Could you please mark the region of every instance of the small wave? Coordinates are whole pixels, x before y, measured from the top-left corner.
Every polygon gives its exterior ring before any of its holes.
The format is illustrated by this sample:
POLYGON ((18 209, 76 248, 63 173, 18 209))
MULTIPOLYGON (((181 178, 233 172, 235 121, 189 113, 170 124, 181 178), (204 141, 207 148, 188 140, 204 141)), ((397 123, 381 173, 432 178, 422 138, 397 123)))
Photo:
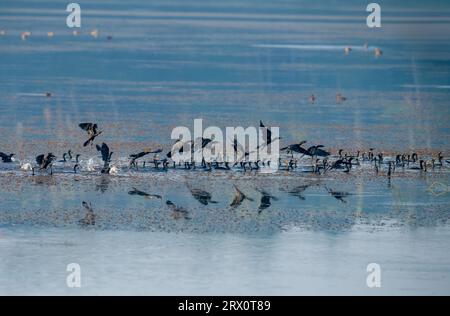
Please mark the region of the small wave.
POLYGON ((405 85, 400 85, 400 87, 405 88, 422 89, 450 89, 450 85, 423 85, 407 84, 403 84, 405 85))
POLYGON ((355 46, 347 45, 310 45, 288 44, 254 44, 256 45, 252 45, 252 47, 263 48, 274 48, 289 49, 306 50, 310 50, 333 51, 337 51, 344 50, 344 48, 349 47, 353 50, 360 51, 375 49, 374 47, 355 46))

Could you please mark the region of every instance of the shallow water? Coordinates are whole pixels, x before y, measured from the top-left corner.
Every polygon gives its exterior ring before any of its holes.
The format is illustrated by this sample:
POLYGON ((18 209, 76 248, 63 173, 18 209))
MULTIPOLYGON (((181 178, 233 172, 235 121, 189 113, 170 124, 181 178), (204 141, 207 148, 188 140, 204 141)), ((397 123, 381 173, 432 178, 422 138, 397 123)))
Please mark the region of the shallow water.
POLYGON ((149 146, 169 151, 171 129, 176 126, 193 127, 193 119, 203 118, 204 126, 256 126, 261 118, 268 126, 279 126, 283 145, 307 139, 309 144, 323 144, 334 153, 341 147, 350 153, 372 147, 389 155, 416 152, 430 161, 440 151, 449 158, 450 114, 450 7, 446 1, 409 1, 406 9, 400 0, 383 5, 383 28, 369 30, 365 24, 365 6, 358 1, 277 1, 232 1, 222 2, 200 1, 115 1, 82 3, 82 33, 74 37, 65 24, 66 12, 60 2, 31 1, 1 1, 0 6, 0 29, 7 31, 0 41, 0 151, 16 153, 17 162, 0 166, 0 294, 450 294, 450 257, 450 230, 449 164, 426 172, 397 169, 389 180, 385 166, 376 174, 370 162, 354 168, 348 175, 338 170, 319 175, 296 171, 267 174, 251 171, 156 170, 148 166, 135 171, 126 169, 127 156, 149 146), (104 132, 98 139, 114 150, 113 163, 121 168, 118 176, 99 175, 100 161, 94 147, 81 147, 87 136, 77 125, 84 121, 96 121, 104 132), (20 163, 33 162, 36 155, 52 151, 60 159, 68 149, 81 154, 81 173, 72 173, 73 163, 56 163, 53 176, 40 172, 34 176, 20 170, 20 163), (66 265, 73 261, 82 265, 82 288, 72 290, 65 285, 66 265), (382 288, 370 290, 366 285, 366 265, 372 261, 382 265, 382 288), (86 214, 81 201, 92 202, 96 224, 84 228, 79 222, 86 214), (230 206, 236 186, 251 199, 234 208, 230 206), (211 200, 206 206, 192 196, 193 188, 210 192, 211 200), (167 199, 186 210, 180 218, 166 204, 167 199), (162 197, 148 198, 128 194, 134 189, 162 197), (347 102, 336 104, 335 95, 338 91, 347 97, 347 102), (30 30, 33 36, 22 42, 19 32, 30 30), (313 93, 318 97, 315 105, 310 104, 307 97, 313 93), (373 56, 376 46, 384 51, 380 59, 373 56), (88 35, 93 28, 100 30, 98 39, 88 35), (429 191, 432 185, 441 184, 440 192, 429 191), (342 53, 345 46, 353 47, 349 56, 342 53), (330 191, 346 193, 338 199, 330 191), (95 170, 87 171, 90 158, 95 170), (56 32, 53 38, 45 36, 48 31, 56 32), (269 205, 263 195, 270 195, 269 205))

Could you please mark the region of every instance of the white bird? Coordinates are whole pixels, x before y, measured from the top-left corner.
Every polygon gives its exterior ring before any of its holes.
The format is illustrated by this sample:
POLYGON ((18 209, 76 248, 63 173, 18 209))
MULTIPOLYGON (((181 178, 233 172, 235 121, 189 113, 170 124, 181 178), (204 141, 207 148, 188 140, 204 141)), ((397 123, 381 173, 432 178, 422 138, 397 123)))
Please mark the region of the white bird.
POLYGON ((116 166, 112 166, 109 171, 109 174, 115 175, 118 174, 118 168, 116 166))
POLYGON ((33 169, 32 165, 30 163, 26 163, 20 166, 22 167, 20 169, 23 171, 32 171, 33 169))
MULTIPOLYGON (((95 157, 91 158, 87 161, 86 168, 87 171, 93 171, 95 170, 94 165, 94 158, 95 157)), ((80 165, 82 162, 81 160, 80 165)))

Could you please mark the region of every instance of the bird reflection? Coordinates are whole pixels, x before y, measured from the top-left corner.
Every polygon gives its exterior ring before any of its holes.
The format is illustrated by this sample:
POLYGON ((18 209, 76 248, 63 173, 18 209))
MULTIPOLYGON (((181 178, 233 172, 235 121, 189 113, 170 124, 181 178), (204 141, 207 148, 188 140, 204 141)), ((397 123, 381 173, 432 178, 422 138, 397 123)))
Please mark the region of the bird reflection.
POLYGON ((188 187, 193 197, 202 204, 204 205, 208 205, 210 203, 214 204, 218 202, 216 201, 210 200, 212 199, 212 195, 209 192, 199 189, 188 187))
POLYGON ((131 191, 128 192, 129 195, 135 195, 144 197, 148 199, 161 199, 163 198, 159 195, 155 194, 150 194, 139 190, 134 187, 133 187, 131 191))
POLYGON ((93 212, 92 205, 91 203, 88 203, 84 201, 83 200, 82 205, 86 211, 85 216, 85 217, 78 221, 80 225, 84 226, 95 225, 95 213, 93 212))
POLYGON ((110 182, 111 181, 109 177, 105 176, 102 176, 99 183, 97 183, 96 187, 96 191, 100 191, 100 192, 104 193, 108 190, 110 182))
POLYGON ((238 186, 234 186, 235 188, 235 194, 233 200, 230 205, 232 208, 236 208, 246 199, 250 201, 254 201, 253 199, 248 197, 241 191, 236 187, 238 186))
POLYGON ((271 206, 271 201, 272 199, 276 201, 278 199, 270 194, 263 190, 258 190, 262 195, 258 209, 258 213, 260 213, 265 209, 266 209, 271 206))
POLYGON ((303 196, 303 192, 311 185, 301 185, 287 191, 289 195, 297 197, 301 200, 305 200, 305 197, 303 196))
POLYGON ((325 186, 325 188, 329 194, 335 198, 343 203, 347 203, 346 202, 344 199, 346 197, 352 194, 349 194, 351 193, 340 191, 335 191, 325 186))
POLYGON ((171 217, 174 219, 183 219, 188 220, 192 219, 188 216, 189 214, 189 212, 185 209, 183 207, 179 207, 169 200, 168 201, 167 199, 166 204, 171 211, 171 217))

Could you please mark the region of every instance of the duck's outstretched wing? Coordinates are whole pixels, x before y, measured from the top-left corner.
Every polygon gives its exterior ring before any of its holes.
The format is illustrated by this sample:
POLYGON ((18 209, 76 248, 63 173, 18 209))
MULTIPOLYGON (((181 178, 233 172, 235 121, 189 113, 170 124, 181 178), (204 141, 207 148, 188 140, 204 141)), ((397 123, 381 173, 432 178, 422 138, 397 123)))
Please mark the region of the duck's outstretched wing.
POLYGON ((93 123, 80 123, 79 126, 82 129, 88 132, 89 136, 90 135, 96 134, 97 130, 97 124, 93 123))
POLYGON ((40 155, 36 157, 36 161, 38 165, 42 165, 44 160, 45 155, 43 154, 40 155))

